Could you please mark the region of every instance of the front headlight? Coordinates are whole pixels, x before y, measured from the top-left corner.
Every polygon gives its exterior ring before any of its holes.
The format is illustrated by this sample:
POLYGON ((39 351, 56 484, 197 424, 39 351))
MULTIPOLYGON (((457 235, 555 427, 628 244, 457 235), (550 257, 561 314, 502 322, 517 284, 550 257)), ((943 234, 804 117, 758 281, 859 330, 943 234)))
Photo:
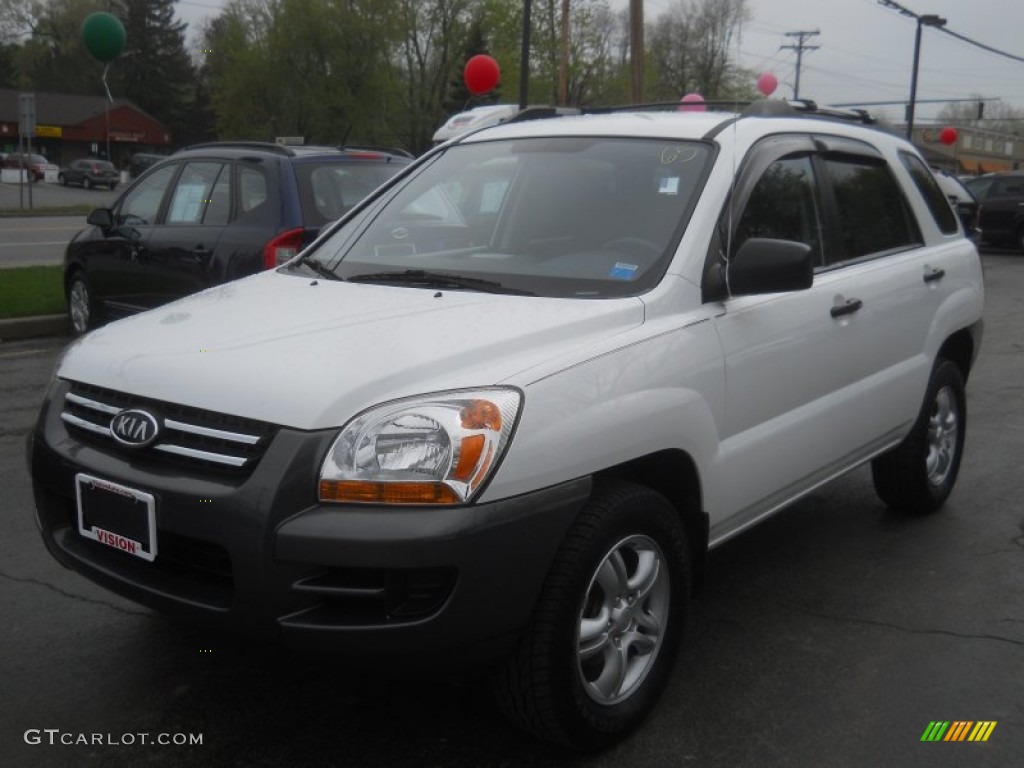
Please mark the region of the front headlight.
POLYGON ((491 474, 507 446, 521 403, 520 392, 507 388, 490 388, 442 393, 388 403, 366 411, 345 426, 329 451, 322 467, 319 484, 320 501, 401 504, 456 504, 466 502, 491 474))

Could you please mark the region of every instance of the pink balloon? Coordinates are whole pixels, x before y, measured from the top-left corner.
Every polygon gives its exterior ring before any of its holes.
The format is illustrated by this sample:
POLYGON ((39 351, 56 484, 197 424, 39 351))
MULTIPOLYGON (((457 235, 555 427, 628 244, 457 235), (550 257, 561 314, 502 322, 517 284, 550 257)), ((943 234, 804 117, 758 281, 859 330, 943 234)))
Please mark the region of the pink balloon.
POLYGON ((944 127, 939 134, 940 141, 946 145, 952 145, 957 141, 958 133, 956 129, 952 127, 944 127))
POLYGON ((778 88, 778 80, 771 72, 765 72, 760 75, 757 80, 757 88, 762 95, 769 96, 778 88))
POLYGON ((677 111, 684 112, 702 112, 706 111, 707 107, 703 96, 698 93, 688 93, 680 99, 681 106, 677 107, 677 111))

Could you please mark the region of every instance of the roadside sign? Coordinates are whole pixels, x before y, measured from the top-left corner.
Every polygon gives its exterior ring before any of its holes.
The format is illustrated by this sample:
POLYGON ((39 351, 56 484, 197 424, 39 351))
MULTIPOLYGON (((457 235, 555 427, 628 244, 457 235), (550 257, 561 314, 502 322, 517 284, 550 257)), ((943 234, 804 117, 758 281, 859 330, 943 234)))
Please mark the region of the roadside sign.
POLYGON ((36 118, 35 93, 23 93, 19 95, 19 132, 21 136, 26 136, 30 137, 34 135, 36 127, 36 118))

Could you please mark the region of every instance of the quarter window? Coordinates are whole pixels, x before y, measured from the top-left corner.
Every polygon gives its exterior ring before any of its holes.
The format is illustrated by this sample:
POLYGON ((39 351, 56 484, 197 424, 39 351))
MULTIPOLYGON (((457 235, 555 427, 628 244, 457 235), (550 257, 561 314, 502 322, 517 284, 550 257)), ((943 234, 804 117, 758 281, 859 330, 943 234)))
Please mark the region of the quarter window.
POLYGON ((919 158, 906 152, 901 152, 900 157, 903 164, 910 174, 915 184, 922 195, 936 223, 944 234, 954 234, 958 232, 958 221, 945 195, 939 185, 933 173, 919 158))
POLYGON ((897 182, 884 162, 873 161, 867 158, 843 157, 825 157, 824 164, 835 195, 838 217, 837 250, 826 255, 826 263, 830 264, 921 244, 921 237, 897 182))
POLYGON ((239 166, 239 208, 242 213, 248 213, 263 204, 267 199, 267 182, 265 174, 261 170, 245 166, 239 166))

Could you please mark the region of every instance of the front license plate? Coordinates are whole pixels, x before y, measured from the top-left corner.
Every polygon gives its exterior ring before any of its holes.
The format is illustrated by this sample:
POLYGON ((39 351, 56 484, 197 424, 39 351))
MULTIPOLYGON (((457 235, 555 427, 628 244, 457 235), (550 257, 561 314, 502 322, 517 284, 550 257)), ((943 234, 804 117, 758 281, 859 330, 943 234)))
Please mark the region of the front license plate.
POLYGON ((153 561, 157 553, 155 514, 155 500, 153 495, 109 481, 79 473, 76 477, 78 527, 81 535, 102 544, 148 561, 153 561))

